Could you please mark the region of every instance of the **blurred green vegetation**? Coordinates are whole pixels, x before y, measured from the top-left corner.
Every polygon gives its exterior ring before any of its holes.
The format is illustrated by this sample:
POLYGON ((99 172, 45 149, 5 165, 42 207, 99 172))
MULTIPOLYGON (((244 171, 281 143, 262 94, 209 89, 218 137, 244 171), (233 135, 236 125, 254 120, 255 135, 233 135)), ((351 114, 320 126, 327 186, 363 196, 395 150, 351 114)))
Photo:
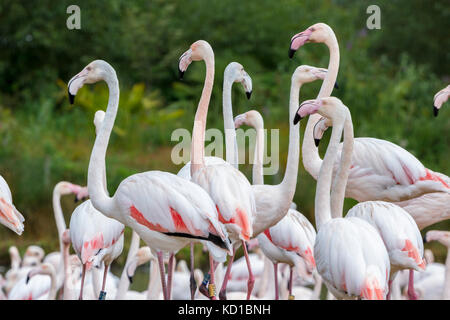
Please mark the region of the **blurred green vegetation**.
MULTIPOLYGON (((117 70, 121 89, 120 108, 107 153, 108 188, 112 194, 121 180, 133 173, 156 169, 176 173, 180 167, 170 162, 171 148, 178 142, 170 142, 171 131, 179 127, 191 129, 204 78, 205 64, 194 63, 180 83, 177 69, 178 57, 197 39, 207 40, 215 50, 216 75, 207 126, 223 129, 221 108, 223 72, 229 61, 240 61, 253 79, 253 97, 248 103, 239 84, 233 88, 234 115, 256 108, 263 114, 266 128, 280 128, 280 173, 265 178, 265 182, 271 184, 280 182, 284 173, 288 142, 288 103, 291 73, 301 64, 326 67, 329 59, 328 49, 323 45, 310 44, 301 49, 291 61, 286 55, 292 35, 319 21, 328 23, 334 30, 340 43, 341 61, 338 79, 340 89, 334 92, 351 109, 356 136, 369 136, 389 140, 407 149, 433 170, 449 174, 450 118, 443 109, 439 118, 432 117, 432 100, 435 93, 449 83, 449 47, 450 7, 447 0, 423 1, 416 0, 378 1, 276 1, 200 0, 184 1, 146 0, 76 1, 81 10, 81 30, 68 30, 66 8, 73 2, 64 0, 18 1, 7 0, 0 3, 0 172, 11 187, 15 205, 26 217, 24 234, 20 237, 5 228, 0 228, 0 265, 8 264, 7 248, 14 244, 23 252, 29 244, 39 244, 48 252, 57 250, 58 244, 50 197, 54 186, 61 179, 85 185, 89 157, 95 133, 92 121, 95 110, 106 108, 108 91, 104 83, 85 87, 79 93, 74 107, 68 104, 66 82, 93 59, 105 59, 117 70), (366 30, 366 7, 376 3, 381 9, 381 30, 366 30)), ((315 182, 300 165, 299 181, 295 199, 299 210, 313 221, 313 205, 315 182)), ((321 84, 317 82, 302 87, 301 100, 315 97, 321 84)), ((75 205, 69 196, 62 200, 67 223, 75 205)), ((428 243, 441 261, 445 254, 442 246, 428 243)), ((203 267, 207 263, 199 249, 196 254, 203 267)), ((449 229, 450 223, 442 222, 432 228, 449 229)), ((177 257, 188 259, 188 250, 182 250, 177 257)), ((242 169, 250 178, 251 168, 245 164, 242 169)), ((347 198, 346 209, 356 202, 347 198)), ((327 145, 322 142, 321 153, 327 145)), ((119 263, 126 261, 122 254, 119 263)))

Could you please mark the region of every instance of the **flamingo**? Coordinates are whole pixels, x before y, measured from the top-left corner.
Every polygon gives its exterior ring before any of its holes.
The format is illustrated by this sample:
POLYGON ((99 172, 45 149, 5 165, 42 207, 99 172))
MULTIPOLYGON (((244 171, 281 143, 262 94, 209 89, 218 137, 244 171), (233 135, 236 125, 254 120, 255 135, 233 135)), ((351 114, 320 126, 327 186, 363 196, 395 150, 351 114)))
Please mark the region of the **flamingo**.
MULTIPOLYGON (((425 270, 426 263, 423 257, 424 251, 422 238, 417 225, 409 214, 403 209, 395 204, 381 201, 367 201, 356 205, 347 213, 347 217, 358 217, 364 219, 376 228, 383 240, 389 255, 391 266, 391 273, 389 283, 390 286, 398 271, 405 269, 409 269, 409 277, 408 294, 411 299, 416 300, 417 296, 414 290, 414 270, 419 271, 425 270)), ((390 294, 387 295, 389 300, 390 294)))
POLYGON ((73 102, 77 91, 86 83, 93 83, 103 80, 107 83, 110 92, 108 104, 104 121, 97 135, 91 155, 88 172, 88 189, 93 207, 98 210, 107 217, 117 220, 137 232, 140 237, 153 249, 157 251, 164 297, 168 298, 165 282, 162 252, 169 252, 174 253, 186 245, 192 239, 207 240, 208 247, 216 259, 224 258, 231 248, 226 231, 219 222, 215 206, 208 194, 199 186, 187 180, 167 172, 157 171, 150 171, 133 175, 122 181, 113 197, 109 196, 105 187, 106 178, 105 159, 106 151, 118 108, 119 94, 118 80, 114 68, 104 60, 95 60, 88 65, 78 74, 71 79, 68 86, 70 100, 73 102))
POLYGON ((433 100, 433 108, 434 116, 437 117, 438 115, 439 110, 442 106, 448 99, 450 95, 450 85, 449 85, 437 93, 436 93, 433 100))
POLYGON ((44 263, 31 269, 26 277, 19 280, 11 290, 8 296, 9 300, 55 300, 57 290, 56 283, 56 272, 54 266, 49 263, 44 263))
MULTIPOLYGON (((193 135, 191 149, 191 180, 208 192, 215 204, 220 220, 226 228, 233 243, 233 256, 240 244, 245 244, 253 235, 252 221, 256 211, 255 200, 251 186, 246 177, 232 165, 226 162, 212 165, 206 164, 204 158, 204 144, 207 114, 214 80, 214 53, 209 43, 203 40, 198 40, 191 45, 189 49, 180 57, 179 66, 180 73, 184 74, 191 62, 204 60, 206 65, 206 75, 204 87, 202 92, 194 122, 193 135)), ((249 299, 254 285, 254 280, 246 246, 244 245, 244 254, 246 258, 249 274, 247 295, 249 299)), ((209 294, 210 298, 215 299, 214 266, 211 267, 210 276, 209 294)))
POLYGON ((16 209, 12 201, 12 197, 10 189, 7 183, 4 178, 0 174, 0 223, 2 224, 19 235, 21 235, 24 229, 24 218, 20 212, 16 209))
MULTIPOLYGON (((341 162, 338 173, 341 178, 337 181, 345 186, 351 164, 351 159, 353 144, 353 128, 349 110, 340 100, 334 97, 312 100, 307 100, 300 105, 295 118, 296 122, 307 115, 318 113, 323 116, 331 119, 333 126, 331 138, 322 164, 317 182, 315 201, 315 212, 316 226, 318 230, 314 247, 314 253, 318 271, 329 290, 336 297, 342 299, 347 298, 384 299, 388 290, 388 278, 390 270, 389 256, 381 237, 374 227, 363 219, 356 217, 332 217, 330 192, 332 184, 333 165, 338 154, 338 146, 343 131, 344 143, 341 162)), ((333 189, 339 191, 334 193, 343 198, 342 188, 335 182, 333 189)), ((335 201, 339 207, 340 201, 335 201)))
MULTIPOLYGON (((252 91, 252 82, 251 78, 240 63, 236 62, 232 62, 227 65, 224 72, 223 93, 223 113, 225 137, 226 161, 237 168, 238 166, 238 158, 236 136, 234 128, 232 104, 231 96, 233 83, 237 82, 241 83, 245 91, 247 98, 250 99, 252 91)), ((193 273, 194 267, 194 251, 193 243, 191 243, 190 251, 191 263, 191 274, 190 281, 191 299, 193 299, 195 294, 196 286, 193 273)), ((186 179, 191 180, 191 171, 190 167, 191 163, 190 160, 186 165, 181 168, 177 175, 186 179)), ((222 164, 225 162, 222 158, 210 156, 204 158, 205 164, 208 165, 222 164)))
MULTIPOLYGON (((289 299, 293 299, 292 292, 293 269, 294 265, 300 273, 304 274, 301 262, 303 256, 307 260, 308 272, 312 272, 315 267, 315 263, 312 249, 314 245, 316 233, 312 224, 301 213, 294 209, 289 208, 288 213, 274 226, 265 230, 257 236, 258 241, 263 252, 273 263, 274 268, 275 292, 275 299, 279 300, 278 279, 278 263, 286 263, 290 266, 289 289, 289 299)), ((243 124, 250 125, 256 129, 255 163, 253 165, 253 184, 264 184, 262 166, 263 165, 264 127, 263 119, 260 113, 254 110, 251 110, 235 118, 235 123, 236 129, 243 124)))
POLYGON ((426 241, 437 241, 447 247, 447 255, 445 265, 445 273, 443 290, 442 297, 443 300, 450 300, 450 231, 445 231, 431 230, 426 233, 426 241))
MULTIPOLYGON (((374 200, 393 202, 402 207, 411 215, 421 229, 431 224, 450 218, 450 210, 448 204, 450 200, 450 179, 444 175, 426 168, 419 160, 406 150, 388 141, 372 138, 356 138, 354 144, 351 168, 348 180, 346 187, 345 196, 352 198, 360 202, 374 200)), ((330 96, 339 68, 339 45, 333 30, 327 25, 323 23, 317 23, 292 37, 289 52, 291 58, 300 47, 309 42, 323 43, 329 47, 330 57, 327 76, 319 93, 318 98, 330 96)), ((307 171, 317 180, 322 161, 313 140, 314 127, 320 118, 319 114, 315 114, 308 119, 302 146, 303 163, 307 171)), ((337 161, 334 165, 335 172, 339 165, 337 161)), ((331 205, 332 210, 337 209, 336 205, 331 205)), ((339 149, 343 148, 341 143, 339 149)))

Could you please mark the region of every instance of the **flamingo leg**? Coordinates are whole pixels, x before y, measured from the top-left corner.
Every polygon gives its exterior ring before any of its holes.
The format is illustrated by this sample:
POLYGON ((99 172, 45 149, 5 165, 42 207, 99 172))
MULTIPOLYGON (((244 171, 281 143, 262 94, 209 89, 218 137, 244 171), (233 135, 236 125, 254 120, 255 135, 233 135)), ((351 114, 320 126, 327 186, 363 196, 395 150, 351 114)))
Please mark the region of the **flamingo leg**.
POLYGON ((83 300, 83 293, 84 283, 86 270, 86 266, 84 263, 82 266, 82 275, 80 291, 79 300, 83 300))
POLYGON ((278 263, 274 262, 276 263, 273 263, 274 269, 275 288, 275 300, 279 300, 279 296, 278 279, 278 263))
POLYGON ((386 300, 391 300, 391 291, 392 281, 391 278, 388 282, 388 290, 389 288, 388 293, 386 297, 386 300))
POLYGON ((242 240, 242 244, 244 249, 244 253, 248 269, 249 276, 248 283, 247 300, 249 300, 253 289, 255 280, 254 277, 251 267, 250 261, 248 256, 247 247, 245 241, 242 240))
POLYGON ((157 254, 158 261, 160 272, 162 287, 163 294, 164 298, 164 300, 167 300, 167 290, 165 278, 165 270, 163 258, 163 253, 160 251, 158 251, 157 254))
POLYGON ((410 300, 417 300, 418 298, 418 297, 414 289, 414 271, 415 270, 411 269, 409 271, 409 276, 408 289, 407 293, 410 300))
POLYGON ((173 267, 174 253, 171 253, 169 258, 168 267, 168 278, 167 291, 167 295, 169 301, 171 298, 172 285, 173 275, 173 267))
POLYGON ((293 277, 293 268, 294 267, 290 266, 289 284, 288 286, 289 294, 289 300, 294 300, 294 296, 292 294, 293 277))
POLYGON ((194 276, 194 244, 192 241, 190 244, 190 284, 191 296, 191 300, 194 300, 195 294, 197 287, 194 276))
POLYGON ((109 265, 105 264, 104 267, 104 273, 103 277, 102 288, 100 292, 99 299, 100 300, 105 300, 106 296, 105 288, 107 275, 108 271, 108 269, 109 265))
POLYGON ((211 254, 209 254, 210 270, 210 275, 209 292, 209 296, 211 300, 216 300, 215 278, 214 269, 215 271, 215 264, 214 262, 211 254))
POLYGON ((233 254, 227 266, 226 272, 224 278, 219 295, 219 299, 222 300, 227 300, 226 293, 227 284, 229 280, 232 266, 236 252, 236 248, 233 248, 233 254))

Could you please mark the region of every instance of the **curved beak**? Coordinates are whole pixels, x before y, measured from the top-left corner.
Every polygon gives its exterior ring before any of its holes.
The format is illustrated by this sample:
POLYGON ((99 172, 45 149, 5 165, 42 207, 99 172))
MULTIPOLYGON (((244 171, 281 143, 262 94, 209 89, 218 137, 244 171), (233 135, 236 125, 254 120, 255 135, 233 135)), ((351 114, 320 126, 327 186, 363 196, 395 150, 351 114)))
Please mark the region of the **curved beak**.
POLYGON ((247 99, 250 99, 251 97, 252 91, 247 91, 246 93, 247 99))
POLYGON ((320 99, 314 99, 310 100, 307 100, 301 103, 301 104, 298 109, 294 118, 294 125, 298 123, 301 119, 308 115, 315 113, 320 107, 322 103, 320 99))
POLYGON ((0 222, 13 231, 19 235, 21 235, 24 229, 24 225, 23 224, 24 218, 20 212, 14 207, 14 205, 7 202, 4 198, 0 198, 0 222))
POLYGON ((433 113, 435 117, 437 117, 439 112, 439 108, 437 108, 434 104, 433 106, 433 113))
POLYGON ((129 263, 127 266, 126 272, 130 283, 133 283, 133 277, 135 273, 138 263, 138 258, 136 257, 134 257, 129 263))
POLYGON ((80 88, 84 85, 84 81, 86 80, 86 76, 88 75, 88 71, 84 68, 81 72, 76 75, 69 81, 68 86, 68 92, 70 104, 74 104, 75 96, 80 88))
POLYGON ((246 93, 247 99, 249 99, 251 98, 252 90, 252 80, 250 76, 245 72, 245 74, 242 81, 242 84, 246 93))
POLYGON ((291 41, 289 49, 289 58, 292 58, 297 50, 308 41, 312 33, 312 31, 308 29, 304 31, 294 35, 291 39, 291 41))
POLYGON ((185 72, 192 61, 192 51, 193 50, 189 49, 180 56, 179 61, 178 69, 179 71, 179 76, 180 80, 182 80, 185 72))
POLYGON ((295 126, 302 118, 299 114, 299 109, 295 115, 293 123, 295 126))

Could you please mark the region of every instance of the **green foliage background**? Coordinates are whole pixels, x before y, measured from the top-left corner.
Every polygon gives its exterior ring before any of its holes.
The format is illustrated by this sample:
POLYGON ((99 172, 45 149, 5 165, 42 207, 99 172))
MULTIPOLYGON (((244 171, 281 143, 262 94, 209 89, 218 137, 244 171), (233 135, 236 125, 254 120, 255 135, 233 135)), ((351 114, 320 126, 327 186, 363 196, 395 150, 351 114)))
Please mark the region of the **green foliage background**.
MULTIPOLYGON (((234 115, 255 108, 263 114, 266 128, 280 128, 281 171, 277 175, 266 177, 266 183, 278 183, 283 176, 288 144, 288 102, 291 73, 301 64, 327 67, 329 58, 328 49, 323 45, 307 45, 291 60, 286 57, 291 36, 317 22, 325 22, 333 28, 340 44, 341 64, 338 79, 340 89, 334 92, 352 111, 356 136, 370 136, 389 140, 407 149, 433 170, 449 174, 449 151, 450 117, 445 107, 438 118, 432 117, 432 100, 435 93, 449 83, 450 39, 450 8, 448 0, 423 1, 415 0, 370 1, 330 0, 321 1, 159 0, 101 0, 95 1, 79 0, 75 3, 81 8, 81 30, 68 30, 66 9, 73 1, 60 0, 20 1, 4 0, 0 5, 0 172, 10 185, 16 206, 26 218, 24 235, 20 237, 5 228, 0 228, 0 264, 8 264, 7 248, 14 244, 23 252, 29 244, 41 244, 47 252, 57 249, 57 235, 51 205, 52 190, 57 181, 65 180, 85 185, 89 157, 94 139, 93 116, 96 110, 106 108, 108 93, 105 83, 87 87, 79 92, 75 106, 68 105, 66 82, 93 59, 103 59, 115 66, 121 89, 120 109, 107 154, 108 187, 112 193, 122 179, 133 173, 155 169, 176 172, 180 168, 169 161, 171 149, 177 142, 170 142, 171 131, 180 127, 191 129, 204 78, 204 64, 193 63, 182 82, 178 81, 177 66, 179 56, 197 39, 207 40, 216 52, 216 79, 208 117, 208 127, 223 128, 221 112, 222 75, 227 64, 232 61, 240 62, 253 79, 253 97, 248 103, 240 86, 235 86, 233 94, 234 115), (381 9, 381 30, 366 30, 366 7, 376 3, 381 9)), ((295 198, 299 210, 313 221, 313 205, 315 182, 300 165, 299 181, 295 198)), ((301 100, 315 97, 321 84, 317 82, 302 88, 301 100)), ((67 223, 75 206, 72 199, 62 199, 67 223)), ((445 251, 437 244, 426 244, 433 248, 441 261, 445 251)), ((442 222, 432 228, 449 229, 450 223, 442 222)), ((243 171, 250 177, 250 166, 242 166, 243 171)), ((350 208, 355 202, 348 199, 345 207, 350 208)), ((187 257, 187 251, 181 251, 180 257, 187 257)), ((321 152, 325 149, 327 143, 322 143, 321 152)))

